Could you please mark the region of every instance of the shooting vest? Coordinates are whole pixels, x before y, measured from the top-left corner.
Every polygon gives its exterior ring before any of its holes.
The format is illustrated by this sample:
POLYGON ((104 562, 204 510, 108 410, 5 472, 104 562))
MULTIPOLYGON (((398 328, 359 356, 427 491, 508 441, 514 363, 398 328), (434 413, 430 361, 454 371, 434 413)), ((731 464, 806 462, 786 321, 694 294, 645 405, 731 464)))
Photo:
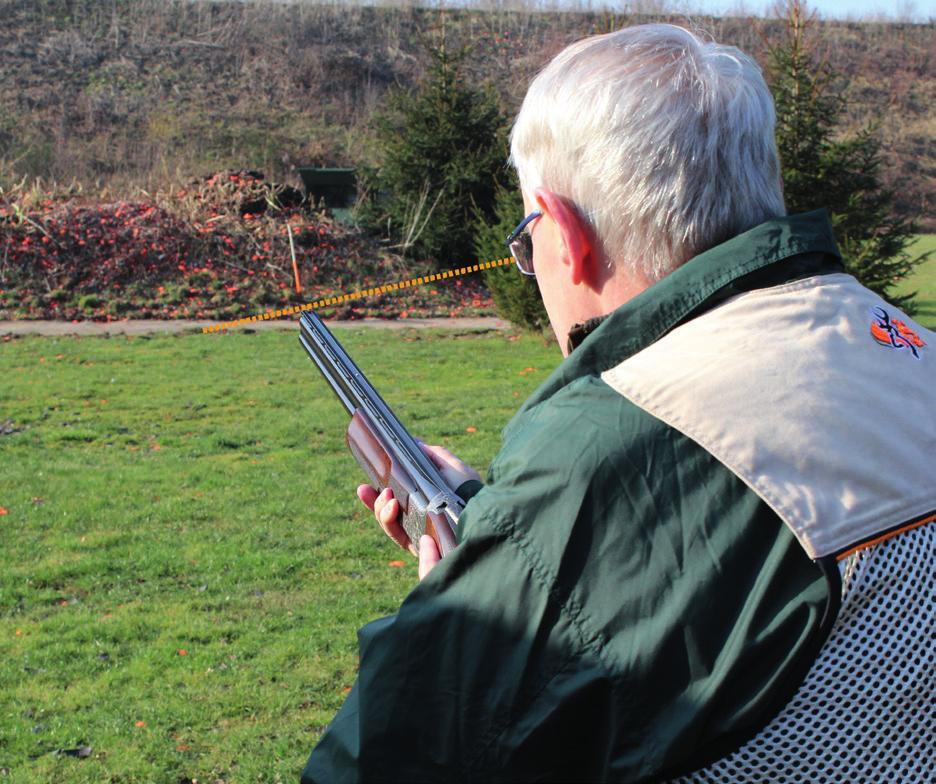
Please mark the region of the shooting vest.
POLYGON ((739 749, 705 769, 677 780, 681 782, 883 782, 928 780, 936 753, 936 605, 936 474, 936 337, 845 274, 830 274, 745 293, 679 327, 650 346, 601 375, 605 382, 644 410, 696 441, 739 477, 779 515, 811 558, 836 564, 841 580, 841 602, 830 636, 797 693, 772 721, 739 749))

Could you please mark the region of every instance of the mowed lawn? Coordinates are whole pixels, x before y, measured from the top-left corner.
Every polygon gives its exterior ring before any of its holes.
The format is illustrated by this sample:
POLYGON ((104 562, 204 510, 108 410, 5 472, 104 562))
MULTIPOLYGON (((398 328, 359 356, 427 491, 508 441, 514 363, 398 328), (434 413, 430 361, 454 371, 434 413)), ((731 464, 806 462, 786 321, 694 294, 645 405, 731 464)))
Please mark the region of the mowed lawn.
MULTIPOLYGON (((345 414, 299 346, 294 331, 142 338, 24 338, 0 344, 0 775, 11 782, 295 782, 311 747, 340 705, 355 677, 357 627, 395 609, 416 580, 414 562, 385 539, 353 496, 362 475, 344 445, 345 414)), ((414 434, 448 447, 483 471, 499 446, 499 430, 560 359, 557 347, 528 336, 408 330, 401 333, 343 327, 337 334, 414 434)), ((919 291, 917 321, 936 328, 936 254, 900 288, 919 291)), ((936 234, 919 238, 914 252, 936 249, 936 234)))
MULTIPOLYGON (((0 344, 0 780, 15 782, 295 782, 314 742, 340 705, 355 676, 357 627, 395 610, 416 580, 414 561, 390 543, 355 499, 353 490, 363 476, 344 445, 345 415, 290 331, 144 338, 24 338, 0 344)), ((560 360, 558 349, 538 339, 501 333, 393 332, 343 328, 338 335, 410 429, 430 442, 443 443, 483 472, 499 446, 499 431, 524 399, 560 360)))
POLYGON ((918 236, 914 243, 908 249, 913 257, 928 252, 932 252, 928 260, 916 268, 911 276, 896 287, 896 292, 902 294, 912 292, 918 292, 915 299, 916 311, 914 318, 922 325, 932 329, 936 329, 936 234, 918 236))

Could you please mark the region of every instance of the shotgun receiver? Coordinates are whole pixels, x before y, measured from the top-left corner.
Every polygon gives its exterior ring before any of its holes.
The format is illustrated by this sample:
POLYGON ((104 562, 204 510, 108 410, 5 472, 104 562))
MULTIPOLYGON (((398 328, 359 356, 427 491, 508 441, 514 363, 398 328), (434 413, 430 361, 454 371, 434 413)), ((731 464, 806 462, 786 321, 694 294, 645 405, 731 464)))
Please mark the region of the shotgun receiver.
POLYGON ((380 489, 390 487, 400 506, 402 526, 418 550, 420 535, 427 534, 433 538, 443 556, 455 547, 455 529, 464 504, 447 484, 439 471, 398 419, 317 315, 308 311, 300 316, 300 342, 352 418, 345 436, 350 450, 373 484, 380 489))

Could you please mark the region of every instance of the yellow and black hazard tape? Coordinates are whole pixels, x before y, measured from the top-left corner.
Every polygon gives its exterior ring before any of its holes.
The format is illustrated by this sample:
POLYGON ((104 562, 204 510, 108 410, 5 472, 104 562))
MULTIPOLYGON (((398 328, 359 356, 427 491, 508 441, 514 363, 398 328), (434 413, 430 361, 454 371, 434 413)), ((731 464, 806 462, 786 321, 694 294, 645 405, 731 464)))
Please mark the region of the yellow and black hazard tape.
POLYGON ((248 316, 202 328, 202 333, 209 333, 227 330, 250 325, 257 322, 294 315, 300 312, 322 308, 414 287, 441 280, 448 279, 512 263, 512 259, 509 257, 493 261, 489 261, 446 271, 360 290, 347 294, 343 294, 280 309, 269 310, 257 315, 248 316))

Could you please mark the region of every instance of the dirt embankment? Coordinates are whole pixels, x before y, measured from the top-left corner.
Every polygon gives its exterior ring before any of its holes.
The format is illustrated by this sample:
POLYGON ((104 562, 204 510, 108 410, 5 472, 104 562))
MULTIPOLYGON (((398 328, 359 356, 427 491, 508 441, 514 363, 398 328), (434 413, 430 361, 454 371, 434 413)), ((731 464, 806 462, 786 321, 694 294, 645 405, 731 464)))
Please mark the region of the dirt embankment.
MULTIPOLYGON (((149 188, 180 171, 192 175, 227 169, 256 168, 278 183, 288 181, 296 164, 360 165, 372 155, 373 115, 385 105, 388 89, 412 86, 426 68, 425 32, 439 24, 439 11, 414 6, 292 3, 266 1, 165 3, 158 0, 129 0, 117 4, 88 0, 7 0, 0 39, 0 180, 38 175, 110 188, 114 193, 141 186, 149 188)), ((888 163, 886 181, 896 189, 900 206, 922 215, 921 231, 936 232, 936 116, 935 25, 831 22, 819 24, 816 56, 841 75, 829 88, 848 99, 842 131, 851 133, 872 123, 881 138, 888 163)), ((515 111, 531 76, 564 44, 583 35, 654 19, 687 23, 752 53, 766 67, 766 48, 783 34, 782 22, 746 19, 546 12, 516 1, 489 11, 452 9, 446 14, 449 51, 466 51, 461 67, 465 78, 498 91, 508 114, 515 111)))

